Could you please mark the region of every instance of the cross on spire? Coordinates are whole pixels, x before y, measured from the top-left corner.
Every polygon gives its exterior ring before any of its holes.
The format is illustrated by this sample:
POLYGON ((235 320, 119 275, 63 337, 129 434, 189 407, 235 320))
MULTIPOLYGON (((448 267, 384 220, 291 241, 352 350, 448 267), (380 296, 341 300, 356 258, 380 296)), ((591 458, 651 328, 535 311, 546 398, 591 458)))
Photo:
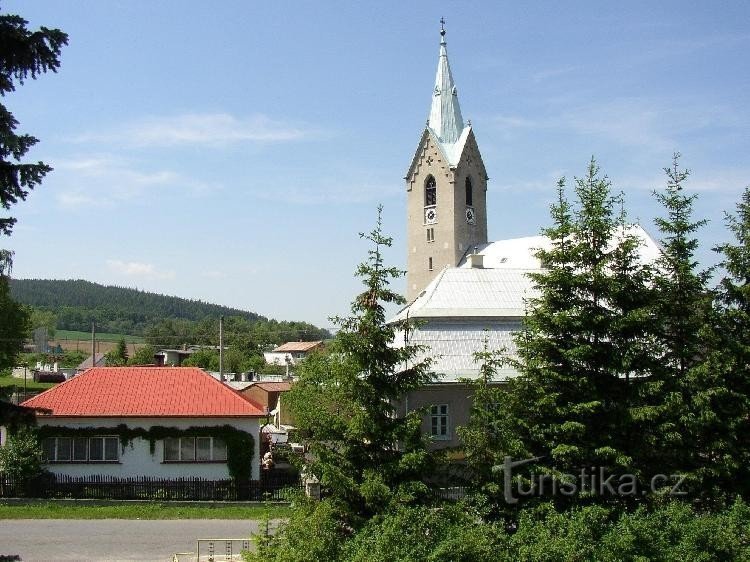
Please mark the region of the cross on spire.
POLYGON ((453 144, 458 140, 464 128, 464 124, 458 101, 456 89, 451 72, 447 54, 447 48, 445 38, 445 18, 440 17, 441 28, 440 53, 428 125, 442 143, 453 144))

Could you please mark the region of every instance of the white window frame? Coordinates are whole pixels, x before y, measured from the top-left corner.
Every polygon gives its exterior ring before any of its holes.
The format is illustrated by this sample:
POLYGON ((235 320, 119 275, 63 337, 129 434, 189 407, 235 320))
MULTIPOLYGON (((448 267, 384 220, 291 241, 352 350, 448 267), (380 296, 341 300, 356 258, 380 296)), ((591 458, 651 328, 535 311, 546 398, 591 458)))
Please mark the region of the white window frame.
POLYGON ((227 462, 227 446, 224 442, 224 458, 217 458, 216 451, 217 453, 216 441, 223 442, 221 439, 207 436, 186 436, 182 437, 168 437, 163 440, 163 463, 199 463, 216 462, 223 463, 227 462), (209 450, 209 459, 198 459, 198 439, 210 439, 209 450), (177 458, 167 458, 167 442, 171 440, 177 442, 177 458), (183 449, 189 449, 187 440, 192 440, 192 448, 193 452, 192 459, 183 459, 183 449))
POLYGON ((430 434, 433 440, 447 441, 451 439, 450 414, 449 404, 444 403, 442 404, 435 404, 430 407, 430 434))
POLYGON ((58 464, 62 463, 71 464, 95 464, 120 463, 120 441, 119 437, 111 435, 104 435, 90 437, 58 436, 46 438, 42 444, 43 456, 47 451, 46 443, 52 441, 53 445, 51 449, 53 458, 43 457, 43 462, 53 464, 58 464), (59 460, 60 440, 70 440, 70 454, 69 458, 59 460), (96 440, 101 441, 102 459, 91 459, 91 441, 96 440), (81 456, 76 457, 75 440, 85 440, 85 454, 83 459, 81 456), (114 450, 116 454, 114 458, 107 458, 107 440, 112 440, 116 443, 114 450))

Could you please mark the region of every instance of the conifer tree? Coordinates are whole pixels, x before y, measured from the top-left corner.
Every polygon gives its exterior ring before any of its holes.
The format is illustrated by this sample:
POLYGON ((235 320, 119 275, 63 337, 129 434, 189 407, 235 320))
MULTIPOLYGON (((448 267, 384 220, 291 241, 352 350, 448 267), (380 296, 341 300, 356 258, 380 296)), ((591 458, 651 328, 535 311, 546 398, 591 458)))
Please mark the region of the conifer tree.
POLYGON ((691 466, 697 492, 706 499, 716 500, 729 499, 738 493, 748 497, 750 492, 750 368, 750 187, 745 189, 734 215, 726 214, 726 222, 735 242, 721 244, 713 249, 723 257, 721 264, 724 274, 717 290, 710 321, 706 323, 700 333, 701 339, 708 350, 706 359, 688 373, 688 390, 692 415, 690 429, 693 437, 694 449, 691 466))
MULTIPOLYGON (((60 65, 59 60, 62 46, 67 45, 67 35, 60 30, 43 27, 36 31, 31 31, 26 28, 28 22, 19 16, 5 14, 0 16, 0 41, 2 45, 0 52, 0 97, 15 90, 16 83, 22 84, 30 76, 33 80, 39 75, 48 71, 56 72, 60 65)), ((0 203, 4 209, 8 209, 20 200, 25 200, 29 191, 40 183, 51 167, 41 162, 33 163, 22 163, 21 159, 38 140, 31 135, 15 133, 18 121, 4 104, 0 103, 0 163, 2 170, 0 177, 0 203)), ((9 235, 17 219, 10 217, 0 217, 0 235, 9 235)))
POLYGON ((403 271, 384 265, 382 250, 391 245, 391 238, 383 235, 379 208, 377 224, 371 233, 359 235, 371 243, 367 261, 359 265, 356 275, 362 278, 365 290, 351 303, 352 316, 333 319, 340 328, 327 353, 312 355, 299 368, 299 380, 285 398, 297 426, 303 430, 310 454, 306 472, 316 475, 327 492, 327 501, 347 528, 356 528, 362 521, 395 505, 414 503, 427 492, 423 481, 430 460, 421 430, 421 413, 416 411, 400 416, 395 405, 405 394, 420 387, 430 380, 427 361, 413 362, 418 349, 414 346, 398 347, 393 345, 396 330, 409 330, 406 323, 386 324, 384 304, 404 304, 404 299, 389 287, 391 280, 402 275, 403 271))
POLYGON ((655 360, 649 368, 649 374, 639 386, 639 408, 634 412, 642 445, 639 454, 639 465, 650 474, 682 472, 691 473, 695 447, 691 429, 695 423, 690 405, 688 379, 689 371, 699 365, 705 355, 705 343, 702 339, 701 330, 707 319, 710 307, 710 296, 707 286, 709 271, 699 272, 696 254, 699 243, 695 234, 707 221, 693 219, 693 204, 697 196, 684 194, 684 184, 690 172, 679 167, 679 154, 674 154, 672 167, 666 168, 667 184, 664 192, 655 192, 655 196, 665 209, 665 216, 656 219, 656 224, 661 234, 661 254, 655 265, 653 285, 655 298, 652 311, 654 348, 652 352, 655 360))
MULTIPOLYGON (((530 469, 555 475, 578 473, 581 468, 601 467, 613 472, 635 472, 633 457, 634 440, 630 431, 631 385, 643 367, 641 363, 648 350, 649 305, 652 297, 649 287, 650 269, 639 257, 640 239, 627 223, 621 196, 612 194, 610 181, 599 175, 599 169, 592 158, 585 177, 575 180, 576 204, 572 204, 566 199, 564 179, 559 182, 557 202, 551 206, 552 225, 542 231, 551 245, 536 252, 545 270, 530 274, 537 288, 536 296, 530 298, 523 328, 515 337, 517 357, 508 360, 519 372, 519 376, 509 381, 499 396, 498 410, 503 412, 497 421, 497 444, 500 454, 520 458, 543 457, 530 469)), ((523 481, 524 468, 519 468, 515 476, 523 481)))

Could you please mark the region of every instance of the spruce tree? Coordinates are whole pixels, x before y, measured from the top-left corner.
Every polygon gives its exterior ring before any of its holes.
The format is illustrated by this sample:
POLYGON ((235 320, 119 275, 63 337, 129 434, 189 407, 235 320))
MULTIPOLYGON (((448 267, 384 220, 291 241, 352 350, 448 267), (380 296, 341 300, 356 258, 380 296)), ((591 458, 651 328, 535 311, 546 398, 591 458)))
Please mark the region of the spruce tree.
POLYGON ((661 254, 655 265, 653 287, 655 297, 652 309, 653 362, 649 368, 649 374, 639 385, 639 408, 634 412, 640 437, 639 464, 648 474, 692 473, 696 444, 692 436, 695 420, 690 403, 689 372, 701 363, 707 347, 700 333, 710 311, 710 296, 707 286, 710 271, 698 271, 697 251, 699 244, 695 234, 707 221, 693 219, 693 204, 697 195, 686 195, 683 188, 690 172, 679 167, 679 154, 674 154, 672 167, 666 168, 667 182, 665 191, 653 193, 665 210, 665 216, 654 220, 661 234, 661 254))
POLYGON ((613 195, 609 179, 600 176, 598 167, 592 158, 585 177, 575 180, 576 203, 572 204, 566 199, 564 179, 559 182, 557 201, 551 208, 552 225, 542 231, 549 240, 549 247, 536 253, 545 269, 530 275, 536 286, 536 295, 530 299, 522 330, 515 337, 517 357, 508 360, 519 372, 519 376, 509 381, 500 397, 497 437, 500 456, 509 455, 515 458, 543 457, 527 469, 520 467, 515 474, 523 482, 525 469, 555 475, 578 474, 581 469, 601 468, 610 473, 636 472, 633 457, 634 440, 630 425, 630 415, 633 379, 641 373, 643 357, 647 355, 649 306, 652 295, 649 288, 650 268, 639 259, 641 240, 627 223, 621 195, 613 195))
MULTIPOLYGON (((67 35, 60 30, 43 27, 36 31, 29 31, 26 26, 28 22, 19 16, 3 14, 0 18, 0 97, 14 91, 17 83, 21 84, 30 76, 33 80, 39 75, 48 71, 56 72, 60 65, 59 60, 62 46, 67 45, 67 35)), ((51 167, 41 162, 33 163, 20 162, 30 148, 39 141, 33 136, 15 133, 19 122, 4 104, 0 103, 0 165, 2 169, 0 176, 0 203, 4 209, 9 209, 19 201, 25 200, 29 192, 40 183, 51 167)), ((17 219, 10 217, 0 217, 0 235, 9 235, 17 219)))
POLYGON ((724 274, 717 289, 712 313, 700 333, 702 344, 708 348, 705 360, 688 373, 688 388, 692 421, 690 428, 694 442, 691 469, 697 493, 707 500, 727 500, 737 494, 750 496, 750 367, 750 188, 746 188, 737 206, 735 215, 726 214, 726 222, 735 242, 721 244, 713 249, 723 257, 721 264, 724 274))
POLYGON ((384 265, 382 250, 391 245, 391 238, 383 235, 379 208, 377 224, 371 233, 359 235, 372 243, 367 260, 358 267, 356 275, 362 278, 365 290, 352 302, 350 317, 333 319, 340 328, 327 352, 309 357, 299 368, 299 380, 285 398, 297 426, 303 431, 309 451, 308 463, 303 470, 318 477, 330 504, 346 528, 356 528, 362 521, 395 505, 408 504, 419 500, 427 491, 423 481, 431 461, 421 430, 421 412, 413 411, 402 417, 394 405, 406 394, 429 382, 428 361, 413 362, 418 349, 414 346, 398 347, 393 345, 396 331, 410 329, 407 323, 386 324, 385 304, 404 304, 404 299, 389 287, 390 281, 402 275, 403 271, 384 265))

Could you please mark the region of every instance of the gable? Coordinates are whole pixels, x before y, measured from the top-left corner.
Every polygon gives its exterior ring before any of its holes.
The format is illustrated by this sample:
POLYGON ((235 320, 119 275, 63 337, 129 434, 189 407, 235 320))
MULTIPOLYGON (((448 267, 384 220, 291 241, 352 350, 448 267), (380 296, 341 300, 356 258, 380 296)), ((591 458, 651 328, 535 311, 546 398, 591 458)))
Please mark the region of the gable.
MULTIPOLYGON (((467 127, 468 132, 464 140, 463 145, 459 144, 460 150, 457 167, 463 167, 472 168, 477 171, 486 182, 489 178, 474 135, 473 131, 471 127, 467 127)), ((460 144, 461 139, 458 140, 460 144)), ((485 188, 486 191, 486 183, 485 188)))
POLYGON ((452 168, 449 160, 442 145, 427 126, 423 133, 405 179, 407 183, 407 191, 410 191, 415 180, 420 174, 421 168, 431 156, 436 163, 439 171, 447 176, 450 172, 452 168))

